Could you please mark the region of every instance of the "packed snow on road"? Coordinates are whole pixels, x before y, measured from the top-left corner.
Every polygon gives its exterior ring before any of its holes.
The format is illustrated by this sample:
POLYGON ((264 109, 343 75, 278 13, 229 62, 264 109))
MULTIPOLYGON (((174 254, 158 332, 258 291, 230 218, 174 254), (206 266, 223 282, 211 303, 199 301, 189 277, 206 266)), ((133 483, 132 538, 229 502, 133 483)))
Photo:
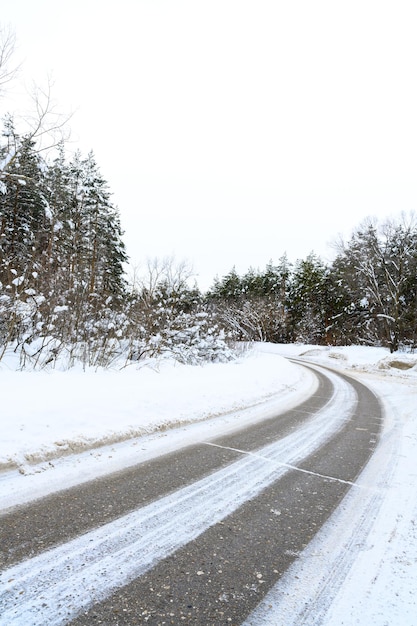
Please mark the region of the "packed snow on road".
POLYGON ((145 363, 140 366, 111 371, 17 371, 12 358, 1 360, 2 402, 0 453, 0 508, 4 511, 47 494, 140 462, 188 444, 212 438, 296 405, 315 390, 316 381, 312 373, 284 357, 299 358, 350 374, 368 385, 380 398, 385 414, 383 431, 372 458, 334 514, 246 622, 247 626, 313 624, 332 625, 415 626, 417 570, 417 503, 415 497, 417 470, 417 356, 399 353, 391 356, 386 349, 359 347, 328 348, 315 346, 257 344, 233 362, 193 367, 167 361, 145 363))

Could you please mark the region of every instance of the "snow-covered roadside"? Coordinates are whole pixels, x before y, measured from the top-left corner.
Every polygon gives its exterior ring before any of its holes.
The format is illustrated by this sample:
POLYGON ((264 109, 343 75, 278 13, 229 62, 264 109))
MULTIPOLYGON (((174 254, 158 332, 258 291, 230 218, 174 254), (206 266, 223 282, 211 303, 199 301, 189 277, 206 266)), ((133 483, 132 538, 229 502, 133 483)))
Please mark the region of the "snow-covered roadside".
POLYGON ((381 399, 385 414, 384 426, 380 442, 371 460, 341 505, 277 586, 269 593, 253 615, 248 618, 244 626, 369 626, 415 626, 417 622, 417 601, 415 595, 417 580, 417 506, 416 493, 417 471, 417 369, 415 365, 407 370, 397 368, 416 363, 416 356, 401 355, 389 356, 386 352, 364 348, 324 349, 310 348, 299 351, 294 347, 282 347, 281 352, 293 356, 302 353, 310 360, 348 372, 367 384, 381 399))
MULTIPOLYGON (((380 507, 369 512, 369 519, 372 523, 368 536, 360 537, 364 542, 359 544, 357 558, 323 623, 330 626, 336 623, 352 625, 362 623, 366 614, 368 623, 378 626, 393 624, 397 626, 414 626, 417 622, 417 601, 415 593, 417 586, 417 501, 416 496, 417 474, 417 386, 413 384, 387 382, 372 376, 365 378, 368 385, 374 389, 383 402, 386 414, 386 421, 382 440, 374 458, 359 483, 379 495, 377 501, 380 507)), ((348 520, 356 506, 353 495, 348 514, 348 520)))
POLYGON ((121 371, 87 372, 72 370, 64 372, 16 372, 2 368, 0 375, 2 396, 0 455, 0 510, 94 478, 195 442, 212 438, 296 405, 315 390, 316 381, 312 375, 276 355, 253 349, 235 362, 194 367, 162 362, 156 368, 126 369, 121 371))

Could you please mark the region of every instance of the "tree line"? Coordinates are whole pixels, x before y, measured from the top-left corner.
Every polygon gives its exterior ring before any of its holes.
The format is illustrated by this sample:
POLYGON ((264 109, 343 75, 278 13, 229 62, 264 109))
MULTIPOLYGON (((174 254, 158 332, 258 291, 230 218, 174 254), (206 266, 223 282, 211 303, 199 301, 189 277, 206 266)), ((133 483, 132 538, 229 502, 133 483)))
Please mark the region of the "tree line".
POLYGON ((126 277, 127 258, 118 210, 112 202, 108 184, 101 174, 93 153, 83 157, 79 152, 67 160, 64 141, 58 143, 52 162, 43 157, 32 134, 19 135, 10 116, 4 122, 0 150, 0 359, 8 348, 18 353, 22 365, 55 363, 64 353, 69 365, 81 360, 84 364, 107 366, 124 354, 127 362, 165 354, 190 363, 230 358, 230 344, 240 341, 300 342, 327 345, 361 344, 386 346, 392 351, 415 347, 417 323, 417 225, 413 215, 383 222, 368 219, 355 230, 349 240, 338 244, 335 259, 327 264, 313 252, 292 265, 284 254, 275 265, 271 260, 264 270, 250 269, 241 277, 234 268, 226 276, 216 279, 207 293, 201 293, 186 264, 175 264, 173 260, 149 261, 144 275, 129 282, 126 277))
POLYGON ((221 279, 217 279, 207 295, 225 326, 235 339, 250 341, 299 342, 326 345, 343 345, 356 344, 388 347, 392 353, 400 348, 415 349, 417 337, 417 223, 414 214, 380 222, 369 218, 356 228, 348 241, 341 241, 337 244, 335 260, 327 264, 313 252, 292 266, 285 254, 275 266, 271 261, 263 271, 251 269, 241 277, 234 269, 221 279))

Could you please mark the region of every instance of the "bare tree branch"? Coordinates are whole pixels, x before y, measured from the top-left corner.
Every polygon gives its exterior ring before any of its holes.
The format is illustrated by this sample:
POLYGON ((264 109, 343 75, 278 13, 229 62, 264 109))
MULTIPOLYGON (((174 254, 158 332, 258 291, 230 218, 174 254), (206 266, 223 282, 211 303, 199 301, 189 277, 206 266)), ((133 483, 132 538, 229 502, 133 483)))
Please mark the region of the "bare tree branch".
POLYGON ((12 66, 12 58, 14 54, 16 42, 16 38, 14 32, 9 28, 0 28, 0 94, 6 84, 10 82, 15 76, 20 66, 12 66))
POLYGON ((157 289, 164 281, 171 290, 178 290, 183 288, 194 275, 193 270, 189 262, 185 260, 177 262, 173 256, 161 258, 148 258, 145 271, 143 275, 139 275, 139 270, 136 266, 134 273, 134 282, 132 286, 132 291, 140 294, 141 300, 150 303, 155 296, 157 289))
POLYGON ((63 141, 67 141, 69 137, 68 123, 72 117, 73 113, 65 114, 59 110, 57 104, 52 97, 53 80, 48 76, 47 84, 45 88, 34 85, 31 93, 32 107, 33 112, 26 116, 24 120, 29 130, 24 134, 27 140, 36 142, 38 152, 49 150, 55 147, 63 141))
POLYGON ((53 99, 51 93, 53 84, 49 78, 45 89, 34 85, 31 96, 32 103, 31 112, 19 116, 21 130, 15 132, 14 125, 14 118, 9 116, 9 127, 7 137, 7 154, 0 163, 0 180, 10 176, 10 170, 18 157, 23 146, 28 143, 33 143, 37 153, 52 151, 69 140, 70 134, 68 123, 73 113, 67 114, 62 113, 53 99))

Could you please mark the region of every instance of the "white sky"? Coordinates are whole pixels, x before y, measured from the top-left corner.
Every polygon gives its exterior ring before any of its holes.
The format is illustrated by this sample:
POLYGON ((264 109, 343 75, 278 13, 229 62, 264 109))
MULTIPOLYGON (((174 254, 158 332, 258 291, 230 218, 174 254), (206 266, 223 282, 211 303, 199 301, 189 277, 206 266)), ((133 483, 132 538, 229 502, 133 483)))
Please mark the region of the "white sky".
MULTIPOLYGON (((121 214, 128 253, 134 263, 143 263, 146 258, 172 255, 191 261, 202 289, 211 285, 215 275, 224 276, 234 265, 241 274, 251 266, 263 268, 270 259, 276 262, 285 251, 292 262, 313 250, 327 259, 333 254, 328 245, 340 232, 346 236, 368 215, 384 217, 414 210, 417 204, 417 3, 413 0, 351 0, 347 3, 336 0, 83 0, 2 0, 0 24, 14 28, 18 39, 17 57, 25 60, 19 79, 45 85, 48 72, 55 77, 54 95, 63 109, 76 111, 71 122, 73 145, 85 154, 92 148, 103 174, 108 181, 121 214)), ((11 91, 0 104, 1 111, 20 108, 11 91)))

